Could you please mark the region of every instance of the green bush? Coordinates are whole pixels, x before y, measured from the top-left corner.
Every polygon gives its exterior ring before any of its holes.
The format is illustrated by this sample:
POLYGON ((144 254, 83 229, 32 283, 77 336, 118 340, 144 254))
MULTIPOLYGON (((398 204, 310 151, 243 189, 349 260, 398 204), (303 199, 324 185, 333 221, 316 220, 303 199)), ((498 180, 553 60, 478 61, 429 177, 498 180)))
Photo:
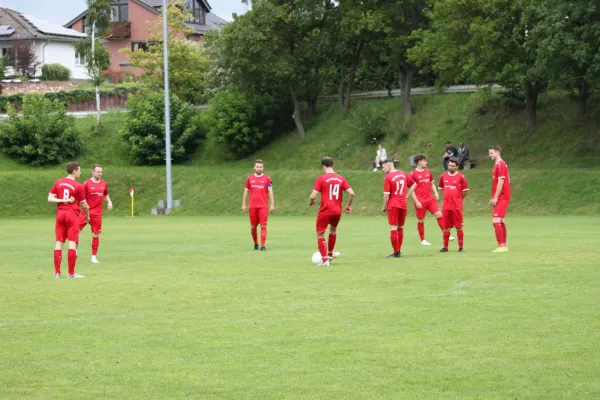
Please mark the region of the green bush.
POLYGON ((211 107, 202 114, 202 120, 213 140, 226 148, 230 158, 239 159, 246 157, 267 143, 274 135, 276 121, 269 115, 273 108, 269 97, 252 94, 245 94, 235 91, 223 91, 216 94, 211 100, 211 107))
POLYGON ((72 159, 80 153, 81 146, 78 134, 75 127, 75 121, 73 117, 67 115, 63 104, 58 101, 52 101, 40 95, 32 95, 24 97, 21 116, 11 105, 8 109, 9 119, 0 122, 0 145, 3 152, 23 163, 38 166, 57 163, 67 159, 72 159))
MULTIPOLYGON (((156 91, 143 91, 130 97, 127 103, 128 113, 125 118, 124 127, 121 132, 128 147, 131 160, 138 165, 152 165, 163 164, 165 160, 164 93, 156 91)), ((177 162, 189 159, 202 145, 206 138, 206 133, 201 124, 199 113, 192 105, 183 102, 176 96, 172 94, 170 103, 171 119, 171 150, 173 162, 177 162)))
POLYGON ((58 64, 47 64, 42 67, 42 74, 41 79, 45 81, 68 81, 71 75, 71 71, 66 67, 62 65, 58 64))
POLYGON ((0 79, 4 79, 5 77, 5 72, 8 65, 8 57, 6 56, 0 56, 0 79))
POLYGON ((383 111, 374 107, 358 107, 353 113, 355 124, 355 128, 360 136, 366 144, 371 144, 380 143, 386 135, 388 126, 388 119, 383 111))

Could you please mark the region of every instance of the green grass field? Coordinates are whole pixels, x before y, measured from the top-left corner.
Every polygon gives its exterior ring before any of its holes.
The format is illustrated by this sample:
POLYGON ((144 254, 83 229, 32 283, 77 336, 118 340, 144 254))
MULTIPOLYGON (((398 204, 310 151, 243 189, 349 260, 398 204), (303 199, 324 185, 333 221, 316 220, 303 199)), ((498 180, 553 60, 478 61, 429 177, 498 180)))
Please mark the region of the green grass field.
POLYGON ((76 281, 52 279, 53 220, 49 218, 3 219, 0 231, 1 274, 0 311, 0 398, 79 399, 219 398, 236 399, 308 398, 313 399, 592 399, 600 397, 600 263, 597 253, 599 217, 516 217, 508 219, 510 254, 490 254, 495 244, 489 217, 470 217, 466 216, 465 253, 438 254, 441 238, 434 220, 428 219, 428 239, 435 245, 429 248, 419 246, 414 217, 410 216, 401 260, 385 259, 390 250, 385 216, 344 216, 339 229, 338 249, 343 255, 328 269, 311 265, 310 258, 316 247, 312 217, 271 217, 268 252, 252 252, 246 217, 106 218, 99 256, 100 266, 89 265, 90 232, 83 233, 78 270, 88 278, 76 281))

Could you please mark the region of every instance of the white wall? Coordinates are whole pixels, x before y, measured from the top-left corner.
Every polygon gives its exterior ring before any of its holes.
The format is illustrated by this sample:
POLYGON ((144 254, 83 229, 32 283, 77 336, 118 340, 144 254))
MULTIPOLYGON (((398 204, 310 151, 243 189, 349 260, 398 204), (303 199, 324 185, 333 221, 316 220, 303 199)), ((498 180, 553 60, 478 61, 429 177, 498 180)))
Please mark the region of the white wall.
POLYGON ((38 75, 41 75, 41 66, 55 63, 63 65, 71 70, 71 79, 89 79, 86 67, 82 65, 76 65, 75 52, 72 42, 42 41, 35 41, 36 56, 40 64, 40 69, 38 75))

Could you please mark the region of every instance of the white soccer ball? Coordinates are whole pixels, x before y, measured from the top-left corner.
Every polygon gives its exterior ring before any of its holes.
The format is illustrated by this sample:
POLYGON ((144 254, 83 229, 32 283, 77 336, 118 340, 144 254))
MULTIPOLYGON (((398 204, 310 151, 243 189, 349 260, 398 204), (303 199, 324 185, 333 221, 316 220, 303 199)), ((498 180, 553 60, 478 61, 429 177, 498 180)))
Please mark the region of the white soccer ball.
POLYGON ((312 260, 313 264, 317 265, 322 263, 322 258, 320 252, 317 252, 312 255, 312 260))

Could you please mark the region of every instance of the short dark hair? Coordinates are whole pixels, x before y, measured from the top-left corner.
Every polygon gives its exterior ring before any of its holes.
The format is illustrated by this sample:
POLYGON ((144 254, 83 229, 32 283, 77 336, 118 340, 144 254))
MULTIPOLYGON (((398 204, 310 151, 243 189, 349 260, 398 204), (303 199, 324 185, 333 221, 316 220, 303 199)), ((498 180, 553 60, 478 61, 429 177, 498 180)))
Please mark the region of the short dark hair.
POLYGON ((394 162, 395 161, 391 158, 389 158, 383 161, 384 164, 390 163, 393 164, 394 162))
POLYGON ((71 174, 79 168, 80 168, 80 164, 76 162, 69 162, 66 167, 68 175, 69 174, 71 174))
POLYGON ((497 145, 493 145, 489 146, 488 150, 494 150, 500 153, 501 153, 501 147, 497 145))
POLYGON ((255 164, 264 164, 263 160, 261 159, 256 159, 255 162, 255 164))
POLYGON ((451 144, 451 141, 446 141, 445 144, 451 144))
POLYGON ((458 158, 454 157, 450 157, 448 161, 448 163, 453 163, 458 166, 459 165, 459 161, 458 158))
POLYGON ((427 159, 426 155, 421 154, 414 156, 414 162, 416 165, 419 161, 423 160, 427 160, 427 159))
POLYGON ((334 161, 331 157, 327 156, 325 156, 321 161, 321 166, 329 167, 330 168, 334 166, 334 161))
POLYGON ((103 167, 99 164, 93 164, 92 167, 92 171, 95 171, 96 168, 101 168, 103 167))

